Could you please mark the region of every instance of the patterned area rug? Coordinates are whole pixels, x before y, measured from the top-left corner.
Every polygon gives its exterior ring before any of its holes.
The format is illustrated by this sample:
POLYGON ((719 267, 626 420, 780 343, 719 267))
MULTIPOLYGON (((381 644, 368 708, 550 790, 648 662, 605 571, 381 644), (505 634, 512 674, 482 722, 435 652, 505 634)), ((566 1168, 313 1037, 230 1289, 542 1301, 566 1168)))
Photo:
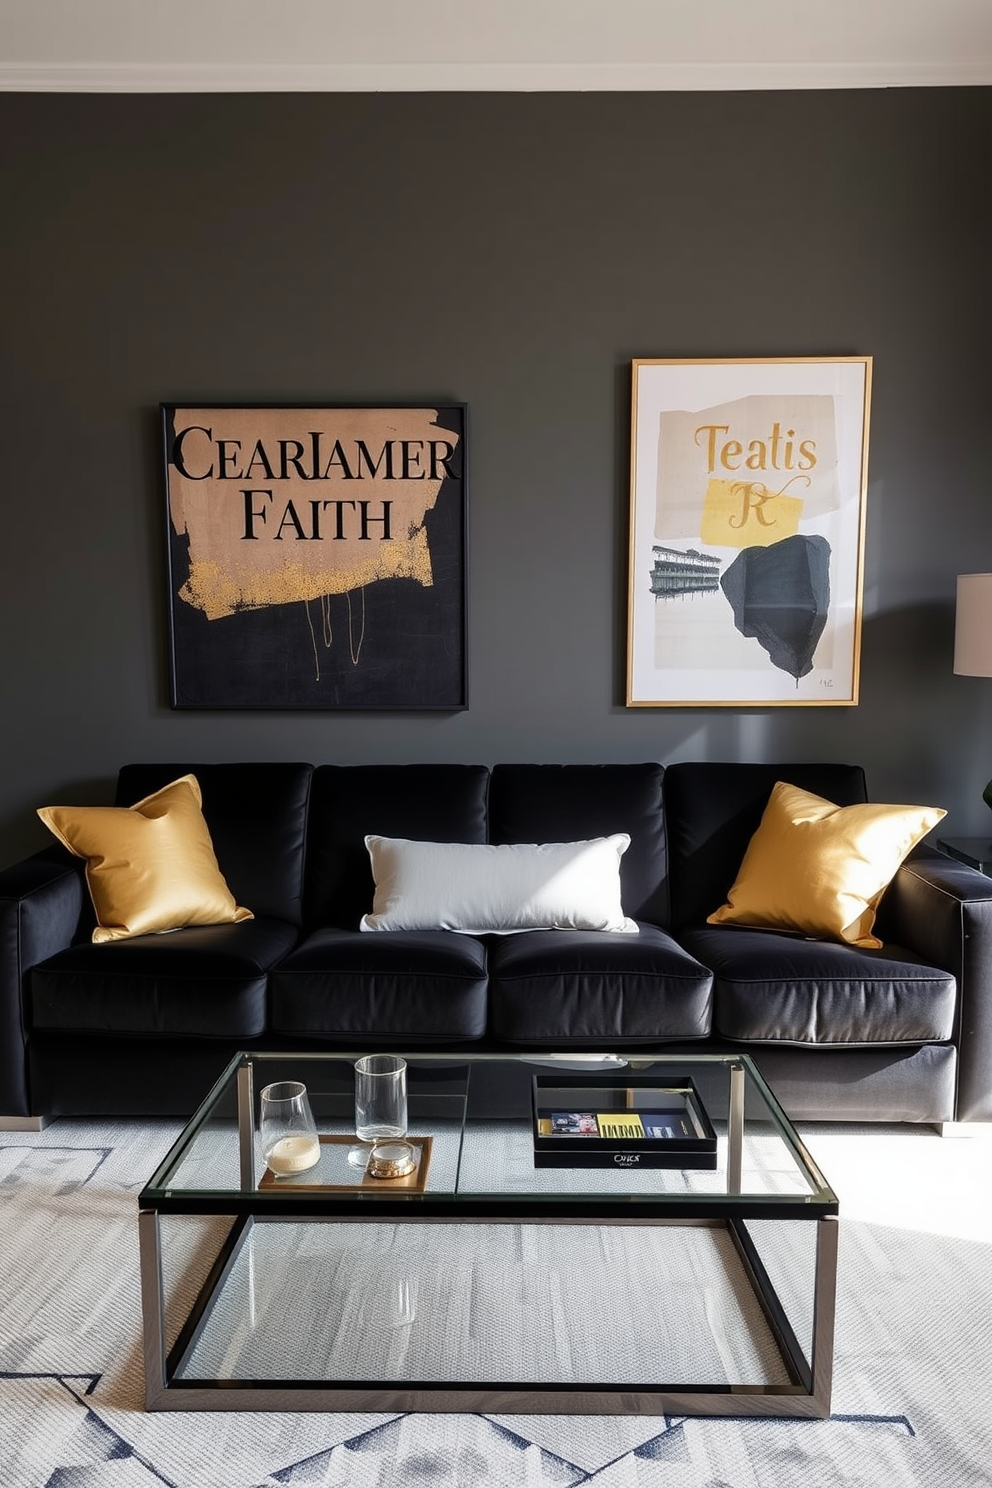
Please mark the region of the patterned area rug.
POLYGON ((305 1484, 317 1488, 539 1488, 593 1483, 599 1488, 796 1488, 799 1484, 845 1488, 977 1488, 991 1483, 988 1401, 992 1384, 992 1141, 941 1139, 929 1130, 807 1127, 803 1134, 842 1199, 834 1415, 824 1422, 554 1416, 143 1413, 135 1196, 179 1130, 173 1123, 59 1122, 37 1137, 0 1133, 0 1484, 5 1488, 264 1488, 305 1484))

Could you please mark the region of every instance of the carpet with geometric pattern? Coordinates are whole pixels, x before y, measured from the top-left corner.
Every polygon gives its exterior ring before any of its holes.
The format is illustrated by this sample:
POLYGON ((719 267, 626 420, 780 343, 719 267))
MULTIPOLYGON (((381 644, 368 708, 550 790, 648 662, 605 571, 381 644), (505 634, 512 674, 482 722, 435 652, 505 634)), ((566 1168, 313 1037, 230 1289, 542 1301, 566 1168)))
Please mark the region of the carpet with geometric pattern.
POLYGON ((37 1135, 0 1133, 0 1485, 4 1488, 258 1488, 300 1484, 315 1488, 571 1488, 584 1483, 609 1488, 976 1488, 992 1483, 992 1141, 943 1139, 930 1129, 805 1126, 800 1131, 842 1200, 832 1416, 824 1421, 583 1416, 158 1413, 144 1412, 136 1221, 137 1195, 179 1132, 179 1123, 59 1120, 37 1135))

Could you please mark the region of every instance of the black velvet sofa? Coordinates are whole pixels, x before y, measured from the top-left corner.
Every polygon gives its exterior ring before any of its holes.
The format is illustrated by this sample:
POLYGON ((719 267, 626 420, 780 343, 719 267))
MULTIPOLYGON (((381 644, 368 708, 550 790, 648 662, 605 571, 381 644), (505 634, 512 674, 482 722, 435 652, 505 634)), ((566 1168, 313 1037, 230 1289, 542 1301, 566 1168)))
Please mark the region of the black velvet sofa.
POLYGON ((237 1049, 514 1049, 547 1051, 643 1048, 750 1052, 794 1119, 943 1123, 992 1121, 992 881, 923 845, 903 864, 882 900, 876 929, 885 941, 880 951, 705 922, 726 897, 775 782, 782 779, 844 806, 868 799, 861 768, 834 764, 426 765, 326 766, 281 763, 127 764, 119 774, 115 803, 132 804, 189 771, 196 775, 218 863, 237 901, 254 912, 252 920, 93 945, 93 915, 80 862, 57 844, 0 873, 0 1118, 13 1125, 57 1114, 187 1114, 237 1049), (624 912, 638 922, 638 934, 536 929, 509 937, 437 930, 365 934, 357 928, 374 895, 366 833, 439 842, 568 842, 626 831, 632 843, 620 862, 624 912))

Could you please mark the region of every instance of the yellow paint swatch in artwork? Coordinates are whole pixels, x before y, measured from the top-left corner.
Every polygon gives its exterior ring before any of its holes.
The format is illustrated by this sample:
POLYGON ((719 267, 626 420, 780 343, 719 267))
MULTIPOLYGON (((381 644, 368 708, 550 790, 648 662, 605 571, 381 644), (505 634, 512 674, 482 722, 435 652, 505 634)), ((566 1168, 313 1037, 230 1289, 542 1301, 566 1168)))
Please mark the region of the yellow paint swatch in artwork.
POLYGON ((763 481, 710 479, 707 485, 702 514, 700 538, 703 543, 740 548, 771 545, 797 533, 804 506, 803 499, 772 490, 763 481))

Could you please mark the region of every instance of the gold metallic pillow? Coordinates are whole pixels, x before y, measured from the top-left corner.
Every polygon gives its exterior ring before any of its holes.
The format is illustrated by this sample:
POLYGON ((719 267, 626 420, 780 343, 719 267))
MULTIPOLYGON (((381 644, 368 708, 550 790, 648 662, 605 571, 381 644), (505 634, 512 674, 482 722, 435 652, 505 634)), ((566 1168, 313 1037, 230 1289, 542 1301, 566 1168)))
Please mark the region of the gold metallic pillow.
POLYGON ((201 809, 201 791, 192 773, 177 780, 130 807, 47 807, 37 810, 42 821, 73 854, 86 859, 86 878, 98 921, 92 939, 99 943, 190 926, 235 922, 253 918, 252 912, 237 905, 220 871, 201 809))
POLYGON ((751 840, 727 902, 708 917, 708 923, 792 931, 823 939, 832 939, 865 948, 879 948, 882 943, 872 933, 877 905, 886 887, 911 849, 947 814, 942 808, 867 803, 843 808, 785 782, 775 784, 759 826, 751 840))

